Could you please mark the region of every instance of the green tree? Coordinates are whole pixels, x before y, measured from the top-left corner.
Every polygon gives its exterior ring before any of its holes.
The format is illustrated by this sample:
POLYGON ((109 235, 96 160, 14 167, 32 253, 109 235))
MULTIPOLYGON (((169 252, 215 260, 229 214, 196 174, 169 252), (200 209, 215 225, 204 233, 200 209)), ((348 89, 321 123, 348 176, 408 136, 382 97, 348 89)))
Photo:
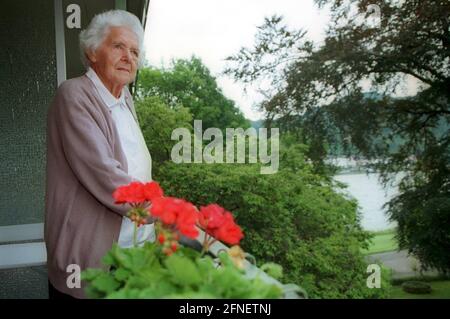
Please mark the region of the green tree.
POLYGON ((310 146, 308 156, 319 164, 329 152, 331 146, 342 142, 348 151, 350 145, 366 158, 381 159, 375 166, 381 173, 383 182, 388 183, 393 174, 402 171, 404 176, 400 184, 400 195, 388 203, 391 218, 397 221, 400 246, 418 256, 425 267, 435 267, 445 272, 450 270, 450 149, 450 3, 446 1, 413 0, 409 1, 360 0, 356 1, 328 0, 316 0, 319 7, 329 6, 331 10, 331 22, 322 45, 316 45, 308 40, 304 30, 290 30, 284 25, 281 17, 267 18, 264 25, 259 28, 254 48, 242 48, 238 54, 228 58, 231 65, 225 72, 247 83, 253 83, 264 77, 271 79, 273 90, 261 104, 269 121, 277 121, 286 127, 295 130, 302 141, 310 146), (418 93, 413 97, 395 98, 395 94, 410 78, 420 82, 418 93), (382 15, 371 22, 369 5, 382 15), (367 94, 367 86, 370 91, 378 94, 367 94), (390 146, 396 142, 395 150, 390 146))
POLYGON ((153 96, 158 96, 170 107, 181 105, 189 109, 194 119, 199 119, 203 121, 203 128, 213 127, 224 129, 228 127, 239 127, 246 128, 250 126, 250 122, 246 120, 242 113, 236 106, 234 102, 226 97, 218 86, 216 80, 207 68, 198 57, 193 57, 189 60, 185 60, 181 59, 173 61, 169 69, 160 69, 148 67, 141 70, 139 74, 139 80, 137 84, 137 97, 142 98, 153 96))
POLYGON ((150 151, 152 159, 152 174, 157 175, 158 170, 163 162, 170 160, 172 147, 179 141, 171 141, 171 135, 175 128, 186 128, 192 131, 191 123, 193 118, 188 109, 179 105, 175 105, 171 108, 161 100, 158 96, 142 98, 136 102, 136 110, 147 146, 150 151))

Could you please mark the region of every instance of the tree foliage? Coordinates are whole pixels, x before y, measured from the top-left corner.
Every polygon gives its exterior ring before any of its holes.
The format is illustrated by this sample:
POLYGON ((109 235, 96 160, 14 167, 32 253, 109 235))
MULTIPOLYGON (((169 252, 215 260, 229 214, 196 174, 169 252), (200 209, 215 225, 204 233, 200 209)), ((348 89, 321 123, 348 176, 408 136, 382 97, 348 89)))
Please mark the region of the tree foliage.
POLYGON ((258 31, 254 47, 241 49, 238 54, 228 58, 230 65, 225 72, 247 83, 264 80, 270 81, 273 89, 261 105, 269 121, 296 132, 301 140, 310 146, 308 156, 318 164, 330 153, 330 148, 342 142, 347 150, 357 151, 366 158, 381 160, 375 165, 386 184, 397 171, 405 174, 400 184, 400 195, 388 204, 390 217, 397 221, 400 244, 419 257, 423 265, 435 267, 443 271, 450 270, 450 244, 449 235, 450 211, 448 207, 450 176, 450 4, 446 1, 316 0, 320 7, 330 7, 331 21, 322 45, 315 45, 303 30, 288 30, 280 16, 269 17, 258 31), (419 83, 416 95, 401 97, 397 94, 412 79, 419 83), (376 23, 370 20, 369 5, 377 7, 381 15, 376 23))
POLYGON ((171 136, 174 129, 179 128, 186 128, 192 131, 192 116, 188 109, 180 105, 175 105, 171 108, 158 96, 150 96, 136 101, 136 111, 138 115, 141 127, 147 146, 151 153, 153 173, 157 171, 163 162, 170 160, 172 147, 178 142, 171 140, 171 136))
POLYGON ((202 62, 199 58, 193 57, 189 60, 178 59, 174 61, 169 69, 160 69, 149 67, 142 69, 139 74, 139 80, 137 86, 137 94, 138 98, 152 97, 157 96, 167 105, 172 108, 176 107, 180 105, 189 109, 194 119, 203 120, 203 128, 213 127, 224 129, 227 127, 239 127, 246 128, 250 125, 241 112, 236 106, 234 102, 226 97, 218 86, 216 80, 211 74, 209 70, 202 62))

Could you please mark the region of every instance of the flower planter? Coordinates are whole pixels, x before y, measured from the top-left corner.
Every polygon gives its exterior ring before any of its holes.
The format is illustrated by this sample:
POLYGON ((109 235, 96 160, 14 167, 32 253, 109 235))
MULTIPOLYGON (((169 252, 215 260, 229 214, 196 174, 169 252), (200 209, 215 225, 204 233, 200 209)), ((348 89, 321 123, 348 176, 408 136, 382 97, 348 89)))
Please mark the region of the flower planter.
MULTIPOLYGON (((246 298, 299 298, 298 291, 306 298, 306 293, 296 285, 284 285, 248 261, 246 255, 238 245, 243 236, 241 229, 234 221, 232 214, 216 204, 209 205, 198 210, 194 205, 181 199, 163 196, 163 191, 156 182, 146 184, 134 183, 118 188, 113 195, 118 204, 129 204, 133 207, 128 215, 135 224, 135 230, 150 218, 155 221, 157 240, 153 243, 146 242, 143 247, 136 247, 136 238, 134 238, 135 248, 122 248, 115 244, 102 260, 107 269, 88 269, 82 273, 82 278, 87 284, 86 292, 89 298, 229 298, 237 299, 246 298), (222 240, 234 246, 229 248, 218 240, 222 240)), ((261 266, 274 274, 281 275, 281 267, 273 263, 261 266)))

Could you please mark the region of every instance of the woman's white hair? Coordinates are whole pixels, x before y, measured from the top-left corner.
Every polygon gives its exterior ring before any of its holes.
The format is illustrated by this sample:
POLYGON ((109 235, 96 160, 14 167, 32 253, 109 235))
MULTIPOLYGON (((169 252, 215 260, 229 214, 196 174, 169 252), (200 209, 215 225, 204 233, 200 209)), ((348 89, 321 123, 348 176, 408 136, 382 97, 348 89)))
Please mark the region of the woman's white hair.
POLYGON ((89 67, 89 61, 86 54, 88 51, 94 52, 102 44, 108 33, 110 27, 126 27, 135 33, 138 39, 139 49, 139 56, 138 67, 143 66, 143 56, 144 58, 143 46, 144 30, 139 20, 135 15, 123 10, 111 10, 95 15, 86 29, 80 32, 79 38, 80 42, 81 60, 86 69, 89 67))

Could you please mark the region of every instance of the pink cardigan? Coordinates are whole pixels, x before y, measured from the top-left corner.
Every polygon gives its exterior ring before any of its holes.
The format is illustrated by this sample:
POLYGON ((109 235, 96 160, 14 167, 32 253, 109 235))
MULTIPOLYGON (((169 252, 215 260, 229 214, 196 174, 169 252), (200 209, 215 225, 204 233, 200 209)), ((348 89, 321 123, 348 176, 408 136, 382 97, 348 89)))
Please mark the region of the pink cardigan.
MULTIPOLYGON (((102 266, 101 259, 111 247, 118 240, 122 218, 131 207, 115 204, 111 193, 119 186, 132 182, 134 179, 127 174, 127 161, 120 144, 119 136, 109 109, 103 102, 90 79, 86 75, 68 80, 60 85, 48 112, 47 125, 47 154, 44 238, 47 250, 48 277, 53 286, 60 291, 78 298, 84 298, 84 284, 79 288, 69 288, 66 283, 72 272, 67 272, 67 267, 71 264, 79 265, 82 270, 89 268, 102 266)), ((126 90, 126 103, 137 121, 132 98, 128 90, 126 90)))

